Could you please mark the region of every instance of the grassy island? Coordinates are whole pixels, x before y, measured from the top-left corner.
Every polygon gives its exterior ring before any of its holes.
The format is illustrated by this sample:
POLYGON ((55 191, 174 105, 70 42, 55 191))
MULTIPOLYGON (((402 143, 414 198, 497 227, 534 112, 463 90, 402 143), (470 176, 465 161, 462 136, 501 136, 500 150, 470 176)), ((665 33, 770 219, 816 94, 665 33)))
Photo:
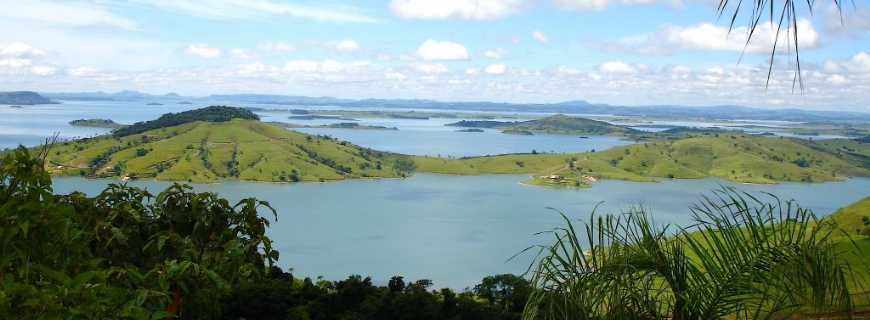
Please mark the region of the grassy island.
MULTIPOLYGON (((351 178, 389 178, 406 176, 414 171, 432 173, 464 175, 493 174, 529 174, 528 184, 557 187, 586 187, 601 179, 614 179, 649 182, 665 179, 688 179, 715 177, 744 183, 817 182, 838 180, 853 176, 870 176, 870 144, 857 140, 828 140, 817 142, 798 139, 759 136, 728 132, 682 133, 604 151, 568 154, 514 154, 451 159, 403 155, 372 150, 323 136, 314 136, 288 130, 280 125, 261 122, 250 110, 228 107, 210 107, 163 116, 153 121, 142 122, 115 130, 111 135, 60 143, 49 154, 46 165, 51 174, 103 177, 154 178, 163 180, 213 182, 223 179, 282 182, 341 180, 351 178)), ((356 129, 376 129, 349 123, 335 126, 356 129)), ((546 122, 560 122, 563 116, 556 116, 546 122)), ((525 124, 523 128, 534 129, 535 125, 525 124)))
POLYGON ((626 127, 612 124, 606 122, 577 117, 573 117, 564 115, 555 115, 543 118, 525 121, 505 121, 483 120, 464 120, 447 124, 447 126, 463 127, 468 128, 489 128, 498 129, 507 134, 523 134, 525 135, 538 133, 547 134, 582 135, 625 135, 639 133, 639 131, 626 127))
POLYGON ((165 115, 158 120, 140 123, 117 131, 111 135, 60 143, 52 149, 46 160, 47 169, 54 175, 81 175, 93 177, 124 177, 199 182, 213 182, 223 179, 233 179, 281 182, 339 180, 349 178, 380 177, 388 178, 405 176, 413 170, 413 163, 405 156, 375 151, 325 137, 302 134, 252 119, 237 118, 234 112, 246 112, 242 109, 221 107, 195 110, 187 113, 165 115))
MULTIPOLYGON (((790 181, 803 182, 817 182, 837 180, 852 176, 870 176, 870 165, 853 156, 831 151, 829 147, 814 142, 795 139, 766 137, 738 134, 710 134, 672 139, 665 139, 614 148, 605 151, 570 154, 519 154, 451 159, 424 157, 415 158, 418 171, 446 174, 531 174, 530 184, 548 186, 585 187, 600 179, 616 179, 634 181, 653 181, 664 178, 691 179, 709 177, 717 177, 737 182, 754 183, 773 183, 790 181)), ((836 143, 827 140, 826 144, 849 144, 853 150, 869 150, 870 145, 853 141, 836 143)))

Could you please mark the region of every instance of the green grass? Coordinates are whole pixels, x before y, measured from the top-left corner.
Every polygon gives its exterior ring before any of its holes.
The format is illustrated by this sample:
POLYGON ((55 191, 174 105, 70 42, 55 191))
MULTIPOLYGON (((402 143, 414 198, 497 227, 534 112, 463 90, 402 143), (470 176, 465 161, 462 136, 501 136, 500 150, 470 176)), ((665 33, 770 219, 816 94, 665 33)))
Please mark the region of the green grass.
POLYGON ((47 159, 47 169, 55 175, 120 176, 196 182, 212 182, 227 178, 258 181, 322 181, 369 177, 400 177, 407 173, 396 168, 395 163, 406 156, 374 151, 325 137, 317 137, 291 131, 272 125, 253 120, 234 119, 226 122, 195 122, 122 137, 103 136, 58 144, 51 151, 47 159))
POLYGON ((845 156, 803 140, 736 134, 708 134, 672 140, 666 139, 613 148, 605 151, 571 154, 520 154, 469 158, 455 160, 426 157, 415 157, 418 171, 447 174, 532 174, 531 184, 550 186, 585 187, 591 179, 614 179, 634 181, 654 181, 662 178, 693 179, 707 177, 717 177, 737 182, 751 183, 806 182, 819 182, 839 180, 854 176, 869 176, 870 172, 867 166, 852 157, 845 156))

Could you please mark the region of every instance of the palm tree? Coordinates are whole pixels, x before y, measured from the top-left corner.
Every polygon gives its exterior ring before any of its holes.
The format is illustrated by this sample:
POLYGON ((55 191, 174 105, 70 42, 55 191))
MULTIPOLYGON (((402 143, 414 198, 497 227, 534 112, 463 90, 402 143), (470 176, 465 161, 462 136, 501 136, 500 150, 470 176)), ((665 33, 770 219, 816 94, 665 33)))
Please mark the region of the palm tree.
POLYGON ((849 314, 853 308, 848 288, 851 272, 840 251, 835 250, 833 236, 837 230, 830 222, 816 219, 812 212, 790 201, 781 201, 773 195, 756 196, 724 187, 691 208, 695 224, 688 228, 659 227, 651 221, 645 210, 635 209, 620 215, 594 216, 581 233, 565 215, 566 226, 552 230, 555 241, 552 245, 543 246, 530 271, 534 290, 525 309, 524 319, 719 319, 723 318, 750 319, 783 318, 791 315, 827 312, 849 314))
MULTIPOLYGON (((768 70, 767 83, 769 84, 772 74, 775 55, 783 50, 782 45, 790 55, 793 49, 795 60, 795 70, 793 84, 798 84, 802 90, 803 85, 801 72, 799 38, 797 24, 801 9, 801 1, 791 0, 784 0, 780 5, 774 0, 753 0, 749 1, 737 0, 718 0, 717 12, 720 17, 727 16, 730 20, 729 32, 735 27, 740 17, 744 17, 747 29, 746 46, 747 48, 756 34, 757 27, 763 23, 770 23, 775 31, 774 41, 770 55, 770 60, 768 70), (780 43, 780 37, 788 43, 780 43)), ((816 4, 814 0, 805 0, 806 12, 812 15, 816 4)), ((837 10, 842 16, 843 0, 832 0, 833 4, 837 10)))

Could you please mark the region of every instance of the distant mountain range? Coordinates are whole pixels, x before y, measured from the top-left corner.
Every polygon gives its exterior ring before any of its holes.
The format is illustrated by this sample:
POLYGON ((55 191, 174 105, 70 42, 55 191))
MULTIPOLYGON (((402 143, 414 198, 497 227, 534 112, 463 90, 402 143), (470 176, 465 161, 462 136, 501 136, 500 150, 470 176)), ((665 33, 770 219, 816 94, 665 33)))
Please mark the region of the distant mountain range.
POLYGON ((139 100, 176 100, 183 99, 193 101, 229 103, 248 103, 296 106, 333 106, 351 108, 399 108, 509 112, 529 112, 583 114, 603 114, 621 116, 637 116, 667 118, 688 118, 734 120, 742 119, 792 121, 870 122, 870 113, 838 111, 818 111, 799 109, 767 109, 728 105, 699 107, 672 105, 624 106, 591 103, 579 100, 556 103, 509 103, 487 102, 449 102, 414 99, 346 99, 330 97, 318 97, 254 94, 209 95, 205 97, 183 97, 177 94, 155 95, 133 91, 123 91, 115 93, 95 92, 69 93, 43 93, 50 98, 60 100, 116 100, 120 101, 139 100))
POLYGON ((27 91, 15 91, 13 92, 0 92, 0 104, 15 105, 24 105, 47 104, 57 103, 35 92, 27 91))

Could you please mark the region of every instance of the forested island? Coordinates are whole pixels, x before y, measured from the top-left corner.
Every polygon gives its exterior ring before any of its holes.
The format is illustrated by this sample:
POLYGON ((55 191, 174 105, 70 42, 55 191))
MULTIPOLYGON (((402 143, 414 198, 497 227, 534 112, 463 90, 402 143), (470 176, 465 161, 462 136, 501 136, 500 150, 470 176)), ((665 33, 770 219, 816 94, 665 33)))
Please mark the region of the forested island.
POLYGON ((120 128, 125 127, 125 125, 117 123, 110 119, 80 119, 76 120, 73 120, 68 123, 73 126, 88 127, 103 128, 116 129, 120 128))
POLYGON ((564 115, 554 115, 539 119, 524 121, 505 121, 483 120, 463 120, 445 125, 450 126, 472 128, 489 128, 502 130, 503 133, 528 135, 537 133, 552 134, 583 135, 627 135, 641 133, 638 131, 627 127, 615 125, 606 122, 577 117, 573 117, 564 115))
MULTIPOLYGON (((53 174, 104 177, 152 178, 164 180, 200 182, 213 182, 224 179, 283 182, 340 180, 351 178, 393 178, 407 176, 415 171, 446 174, 528 174, 533 177, 527 183, 548 186, 585 187, 601 179, 614 179, 651 182, 660 179, 688 179, 716 177, 738 182, 759 183, 832 181, 854 176, 870 176, 870 145, 856 140, 838 139, 819 142, 778 137, 769 137, 719 131, 675 131, 670 134, 659 134, 649 141, 595 152, 556 154, 531 153, 451 159, 403 155, 372 150, 324 136, 314 136, 287 130, 277 125, 261 122, 251 111, 239 108, 216 106, 174 114, 167 114, 155 120, 142 122, 115 130, 112 135, 66 142, 55 145, 47 158, 46 168, 53 174)), ((539 128, 545 124, 578 120, 559 117, 542 122, 522 123, 522 128, 539 128)), ((588 122, 600 129, 583 129, 589 132, 625 132, 612 125, 602 127, 596 122, 588 122)), ((338 127, 357 127, 353 124, 338 127)))

